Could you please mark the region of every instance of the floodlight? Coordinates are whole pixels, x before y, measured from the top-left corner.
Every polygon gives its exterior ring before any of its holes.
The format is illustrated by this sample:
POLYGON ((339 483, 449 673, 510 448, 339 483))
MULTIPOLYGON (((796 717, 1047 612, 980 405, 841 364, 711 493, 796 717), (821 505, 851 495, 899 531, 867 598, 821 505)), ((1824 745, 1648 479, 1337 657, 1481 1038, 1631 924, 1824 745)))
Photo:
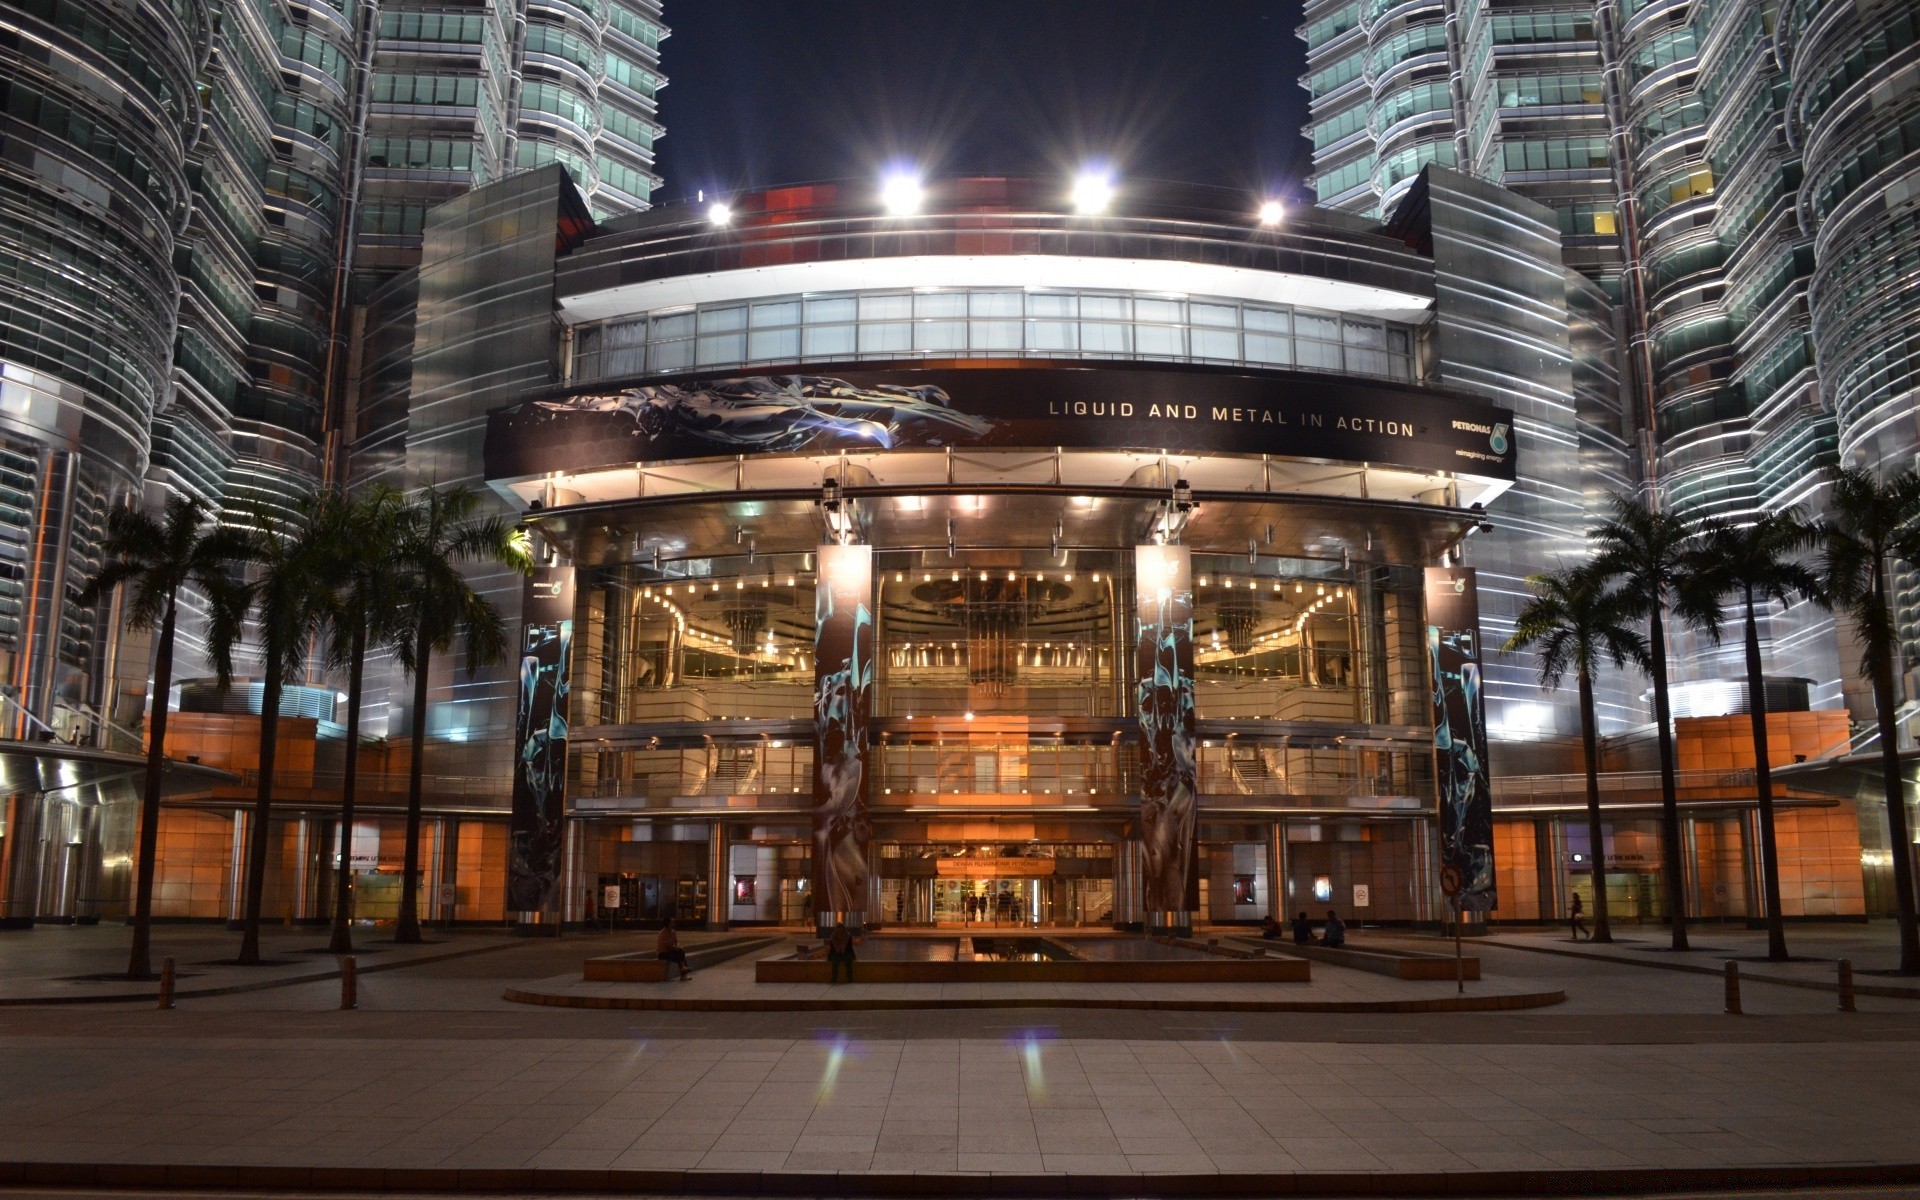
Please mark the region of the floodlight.
POLYGON ((732 214, 730 207, 723 202, 716 201, 709 206, 707 212, 708 218, 711 224, 717 227, 725 227, 731 224, 732 214))
POLYGON ((1261 204, 1258 213, 1258 221, 1263 226, 1272 226, 1280 224, 1285 216, 1285 207, 1283 203, 1277 200, 1267 200, 1261 204))
POLYGON ((1111 177, 1104 173, 1088 171, 1079 175, 1073 186, 1072 201, 1076 212, 1082 215, 1097 215, 1106 211, 1112 201, 1114 188, 1111 177))
POLYGON ((884 177, 881 184, 881 198, 883 206, 888 214, 894 216, 908 216, 918 212, 922 202, 923 188, 919 176, 906 172, 895 172, 884 177))

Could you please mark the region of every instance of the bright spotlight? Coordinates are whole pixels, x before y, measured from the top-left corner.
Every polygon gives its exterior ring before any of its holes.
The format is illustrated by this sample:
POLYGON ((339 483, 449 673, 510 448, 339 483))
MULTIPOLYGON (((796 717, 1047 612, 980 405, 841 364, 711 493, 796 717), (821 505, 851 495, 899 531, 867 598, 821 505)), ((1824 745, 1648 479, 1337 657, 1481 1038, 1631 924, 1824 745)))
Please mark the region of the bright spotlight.
POLYGON ((894 216, 907 216, 918 212, 922 201, 923 188, 920 179, 911 173, 892 173, 882 179, 881 198, 883 206, 888 214, 894 216))
POLYGON ((1075 181, 1072 192, 1072 201, 1076 212, 1082 215, 1097 215, 1106 211, 1112 201, 1114 188, 1110 175, 1094 172, 1084 172, 1075 181))
POLYGON ((725 227, 731 224, 732 214, 730 207, 723 202, 716 201, 709 206, 707 212, 710 223, 717 227, 725 227))
POLYGON ((1273 226, 1281 223, 1285 215, 1285 207, 1279 200, 1267 200, 1261 204, 1258 213, 1258 222, 1263 226, 1273 226))

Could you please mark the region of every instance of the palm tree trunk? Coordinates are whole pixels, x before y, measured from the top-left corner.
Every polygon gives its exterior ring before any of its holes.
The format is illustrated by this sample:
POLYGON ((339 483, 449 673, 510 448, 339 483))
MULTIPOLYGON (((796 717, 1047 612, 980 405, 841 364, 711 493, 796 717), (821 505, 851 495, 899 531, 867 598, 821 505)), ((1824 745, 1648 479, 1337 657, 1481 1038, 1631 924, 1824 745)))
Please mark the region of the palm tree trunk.
POLYGON ((330 953, 350 954, 353 950, 350 928, 352 912, 351 838, 355 813, 360 724, 367 636, 366 613, 357 613, 352 638, 345 748, 339 827, 339 854, 330 953))
POLYGON ((240 965, 257 965, 260 961, 260 928, 268 845, 268 826, 271 812, 273 777, 277 749, 278 719, 283 679, 282 653, 277 639, 269 635, 267 649, 267 663, 262 700, 258 790, 249 835, 248 871, 243 922, 243 939, 238 961, 240 965))
MULTIPOLYGON (((1916 918, 1911 839, 1906 812, 1904 780, 1901 773, 1897 740, 1896 706, 1892 658, 1896 644, 1890 635, 1886 647, 1873 647, 1873 683, 1885 800, 1889 823, 1900 948, 1900 971, 1905 974, 1920 973, 1920 922, 1916 918)), ((1887 617, 1882 626, 1891 631, 1882 560, 1876 560, 1873 577, 1875 600, 1887 617)))
POLYGON ((1769 749, 1764 679, 1753 592, 1750 586, 1745 589, 1745 652, 1751 725, 1756 763, 1755 770, 1756 790, 1760 822, 1761 860, 1769 961, 1782 962, 1789 957, 1784 935, 1769 749))
POLYGON ((414 663, 414 693, 412 719, 412 749, 409 772, 407 818, 403 873, 403 891, 396 942, 416 944, 423 940, 418 915, 418 880, 419 846, 423 796, 423 769, 429 661, 431 646, 423 626, 416 640, 414 663))
POLYGON ((1672 930, 1672 950, 1681 951, 1689 949, 1686 921, 1687 899, 1680 840, 1680 822, 1678 813, 1664 624, 1661 605, 1657 596, 1650 615, 1650 647, 1662 797, 1662 832, 1666 903, 1672 930))
POLYGON ((141 980, 151 977, 151 929, 153 888, 157 862, 157 842, 165 758, 164 751, 177 622, 177 588, 170 593, 157 644, 152 698, 148 724, 149 742, 140 819, 138 861, 134 896, 133 931, 127 978, 141 980))
POLYGON ((1606 851, 1601 817, 1597 737, 1592 681, 1588 671, 1583 667, 1578 674, 1579 695, 1586 778, 1589 844, 1592 861, 1592 885, 1594 896, 1594 926, 1589 941, 1611 943, 1609 908, 1605 887, 1606 851))

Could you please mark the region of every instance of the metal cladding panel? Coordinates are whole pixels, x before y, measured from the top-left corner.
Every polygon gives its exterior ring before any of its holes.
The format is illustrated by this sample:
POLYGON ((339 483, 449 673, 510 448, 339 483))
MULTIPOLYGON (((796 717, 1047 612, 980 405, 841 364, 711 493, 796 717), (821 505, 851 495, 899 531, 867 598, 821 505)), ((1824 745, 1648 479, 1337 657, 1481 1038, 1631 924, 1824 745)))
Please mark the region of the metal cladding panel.
POLYGON ((875 684, 876 633, 872 608, 872 548, 864 545, 825 545, 818 549, 819 581, 816 594, 812 840, 816 914, 820 916, 866 912, 869 870, 866 851, 872 833, 867 810, 868 753, 875 684))
POLYGON ((1181 546, 1143 545, 1135 548, 1137 624, 1137 716, 1142 738, 1140 835, 1143 849, 1145 906, 1149 912, 1193 913, 1199 905, 1196 829, 1195 698, 1191 551, 1181 546))
MULTIPOLYGON (((1587 558, 1585 530, 1593 521, 1583 494, 1566 279, 1555 212, 1499 187, 1438 167, 1428 169, 1428 197, 1436 277, 1435 343, 1440 380, 1445 386, 1512 409, 1518 461, 1515 486, 1489 506, 1493 530, 1468 539, 1465 554, 1483 577, 1489 643, 1498 647, 1511 632, 1529 593, 1524 580, 1531 574, 1576 565, 1587 558)), ((1490 726, 1496 740, 1549 736, 1578 729, 1574 702, 1539 690, 1536 656, 1494 650, 1483 661, 1490 726)))
POLYGON ((1487 912, 1497 905, 1492 839, 1492 808, 1486 720, 1481 670, 1481 639, 1475 571, 1467 568, 1428 568, 1425 573, 1425 602, 1432 691, 1441 879, 1458 911, 1487 912))
POLYGON ((568 758, 568 727, 575 582, 571 567, 541 567, 525 582, 512 790, 506 907, 509 912, 536 912, 548 909, 560 874, 568 758))

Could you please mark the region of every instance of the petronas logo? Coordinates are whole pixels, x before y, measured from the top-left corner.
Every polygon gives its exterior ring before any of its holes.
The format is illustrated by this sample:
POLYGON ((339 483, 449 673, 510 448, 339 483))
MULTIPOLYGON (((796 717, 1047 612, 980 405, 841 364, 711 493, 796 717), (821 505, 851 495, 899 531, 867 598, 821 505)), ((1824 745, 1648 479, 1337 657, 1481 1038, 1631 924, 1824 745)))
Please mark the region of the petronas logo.
POLYGON ((1493 425, 1489 439, 1491 450, 1498 454, 1505 454, 1509 447, 1509 426, 1503 423, 1493 425))

